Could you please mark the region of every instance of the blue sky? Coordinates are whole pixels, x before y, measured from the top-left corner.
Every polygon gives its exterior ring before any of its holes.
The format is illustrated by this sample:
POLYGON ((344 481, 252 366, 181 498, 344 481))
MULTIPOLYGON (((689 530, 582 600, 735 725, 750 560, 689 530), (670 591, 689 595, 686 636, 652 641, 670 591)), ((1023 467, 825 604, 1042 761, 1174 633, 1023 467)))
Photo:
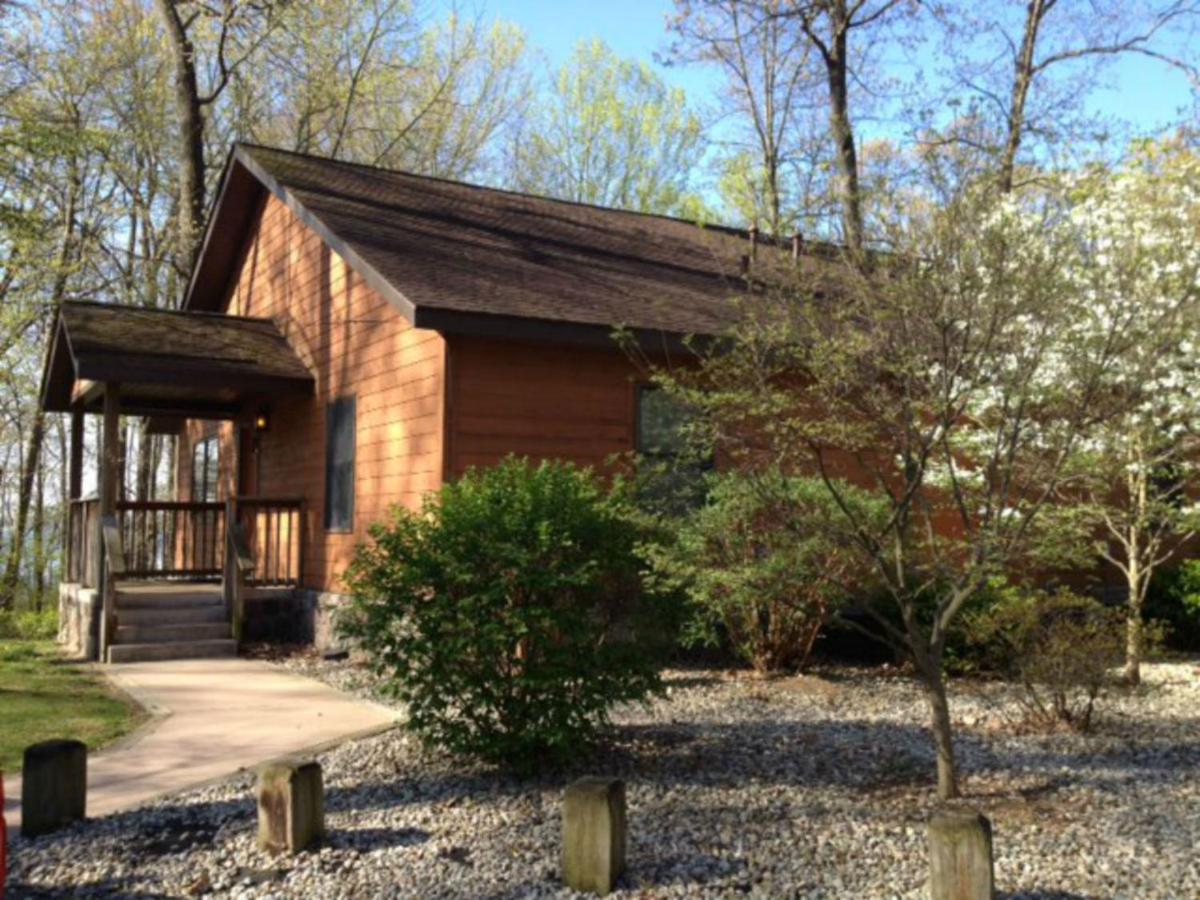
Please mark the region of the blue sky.
MULTIPOLYGON (((482 7, 487 15, 511 21, 525 29, 533 46, 546 52, 552 64, 561 61, 579 39, 599 37, 623 55, 648 60, 666 44, 665 17, 674 9, 670 0, 588 0, 581 2, 546 0, 489 0, 482 7)), ((1099 88, 1089 99, 1088 108, 1097 114, 1113 116, 1131 123, 1136 132, 1151 133, 1178 119, 1179 109, 1188 103, 1189 85, 1183 75, 1142 57, 1126 56, 1111 67, 1105 80, 1112 86, 1099 88)), ((716 75, 693 67, 662 70, 664 77, 686 89, 694 100, 706 103, 716 84, 716 75)))

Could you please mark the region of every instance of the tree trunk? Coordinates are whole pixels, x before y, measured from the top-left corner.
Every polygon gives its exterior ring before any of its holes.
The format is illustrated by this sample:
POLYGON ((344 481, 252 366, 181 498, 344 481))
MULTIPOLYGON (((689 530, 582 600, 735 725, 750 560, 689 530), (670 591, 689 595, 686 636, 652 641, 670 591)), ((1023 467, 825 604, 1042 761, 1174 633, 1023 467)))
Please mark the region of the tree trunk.
POLYGON ((204 117, 195 68, 195 50, 174 0, 154 0, 163 20, 171 50, 174 72, 175 107, 179 128, 177 157, 179 168, 179 219, 180 245, 177 268, 184 273, 190 270, 199 246, 199 236, 203 227, 205 199, 204 117))
POLYGON ((857 255, 862 249, 864 240, 860 184, 855 139, 849 112, 847 69, 847 26, 835 21, 833 41, 825 59, 830 99, 830 120, 839 171, 839 185, 842 203, 842 213, 845 241, 849 249, 857 255))
MULTIPOLYGON (((69 534, 71 505, 69 500, 74 499, 71 481, 70 451, 64 417, 59 415, 56 419, 56 433, 58 442, 60 463, 59 498, 60 505, 58 526, 59 532, 58 548, 59 552, 58 571, 58 582, 65 581, 65 571, 68 555, 66 544, 69 534)), ((82 436, 82 427, 78 432, 82 436)))
POLYGON ((39 408, 35 414, 19 484, 17 507, 9 551, 3 576, 0 580, 0 609, 10 610, 14 609, 27 530, 29 512, 34 491, 36 473, 39 466, 45 426, 45 415, 39 408))
POLYGON ((1140 685, 1140 667, 1143 649, 1142 601, 1150 573, 1142 568, 1142 559, 1153 559, 1152 548, 1143 545, 1142 530, 1148 520, 1148 484, 1144 474, 1147 470, 1145 466, 1133 466, 1127 483, 1133 515, 1124 540, 1127 557, 1125 570, 1127 586, 1126 607, 1126 647, 1123 677, 1128 686, 1140 685))
POLYGON ((1025 125, 1025 110, 1034 75, 1034 56, 1041 23, 1046 11, 1046 0, 1029 0, 1021 48, 1014 63, 1014 80, 1006 126, 1006 140, 1001 160, 999 181, 1001 190, 1005 193, 1011 192, 1014 186, 1016 158, 1021 142, 1025 125))
POLYGON ((926 660, 918 664, 931 714, 930 726, 937 757, 937 783, 939 800, 950 800, 960 796, 949 706, 944 680, 939 663, 934 660, 926 660))
POLYGON ((1140 684, 1140 666, 1143 648, 1143 625, 1140 614, 1130 610, 1126 622, 1126 658, 1124 670, 1124 681, 1131 686, 1136 686, 1140 684))
POLYGON ((152 445, 152 437, 148 431, 149 419, 143 418, 138 429, 138 438, 137 442, 135 499, 140 502, 147 501, 151 499, 150 483, 152 476, 151 467, 152 445))
POLYGON ((33 534, 33 589, 34 607, 37 612, 41 612, 46 588, 46 555, 44 475, 44 467, 39 466, 36 475, 36 499, 32 526, 33 534))

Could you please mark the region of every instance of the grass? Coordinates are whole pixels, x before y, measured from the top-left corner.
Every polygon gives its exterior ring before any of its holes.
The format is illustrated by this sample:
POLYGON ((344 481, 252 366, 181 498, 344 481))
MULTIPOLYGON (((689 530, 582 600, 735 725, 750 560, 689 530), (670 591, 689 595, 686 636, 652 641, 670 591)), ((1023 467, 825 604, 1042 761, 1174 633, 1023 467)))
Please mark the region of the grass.
POLYGON ((137 706, 115 692, 104 679, 85 666, 65 659, 52 641, 0 640, 0 771, 11 773, 20 770, 24 748, 33 743, 54 738, 71 738, 80 740, 93 750, 129 731, 142 720, 143 715, 137 706))

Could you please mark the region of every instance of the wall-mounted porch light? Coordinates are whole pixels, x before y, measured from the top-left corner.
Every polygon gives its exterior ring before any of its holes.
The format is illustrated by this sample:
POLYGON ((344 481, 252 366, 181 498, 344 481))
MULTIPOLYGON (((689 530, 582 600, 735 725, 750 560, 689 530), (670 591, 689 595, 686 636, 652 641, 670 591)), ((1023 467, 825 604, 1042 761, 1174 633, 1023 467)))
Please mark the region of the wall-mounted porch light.
POLYGON ((267 432, 269 425, 268 415, 264 412, 260 412, 255 416, 254 423, 255 431, 258 433, 267 432))

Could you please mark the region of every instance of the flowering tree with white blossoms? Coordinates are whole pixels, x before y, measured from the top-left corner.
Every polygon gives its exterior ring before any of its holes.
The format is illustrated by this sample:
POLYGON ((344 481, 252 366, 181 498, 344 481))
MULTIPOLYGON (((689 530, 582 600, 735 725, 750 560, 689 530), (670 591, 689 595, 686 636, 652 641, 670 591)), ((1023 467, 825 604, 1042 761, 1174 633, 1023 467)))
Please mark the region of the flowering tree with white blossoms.
POLYGON ((843 264, 801 265, 789 290, 767 289, 780 270, 769 258, 756 260, 743 301, 745 314, 728 336, 700 350, 698 366, 658 373, 662 383, 698 411, 693 433, 727 465, 753 476, 766 465, 816 474, 843 515, 831 527, 877 577, 884 600, 871 608, 876 630, 911 660, 928 699, 940 797, 950 799, 960 792, 943 664, 948 629, 966 606, 998 575, 1061 563, 1077 541, 1058 542, 1061 518, 1076 512, 1058 501, 1069 485, 1080 446, 1128 400, 1113 388, 1133 321, 1151 330, 1158 312, 1128 309, 1099 315, 1087 287, 1090 269, 1100 264, 1067 191, 1002 196, 985 184, 965 186, 942 204, 905 202, 891 218, 890 249, 862 269, 843 264), (883 500, 888 514, 866 521, 850 500, 850 483, 874 490, 883 500))
POLYGON ((1067 494, 1083 498, 1097 536, 1096 550, 1124 579, 1126 618, 1126 681, 1139 683, 1144 640, 1143 607, 1152 574, 1172 557, 1200 525, 1200 513, 1193 499, 1200 472, 1200 241, 1200 157, 1177 144, 1145 144, 1125 168, 1112 176, 1080 180, 1072 215, 1087 243, 1088 264, 1078 269, 1079 289, 1089 298, 1095 314, 1086 323, 1099 334, 1121 321, 1123 348, 1110 375, 1111 385, 1126 401, 1081 444, 1074 465, 1077 476, 1067 494))

